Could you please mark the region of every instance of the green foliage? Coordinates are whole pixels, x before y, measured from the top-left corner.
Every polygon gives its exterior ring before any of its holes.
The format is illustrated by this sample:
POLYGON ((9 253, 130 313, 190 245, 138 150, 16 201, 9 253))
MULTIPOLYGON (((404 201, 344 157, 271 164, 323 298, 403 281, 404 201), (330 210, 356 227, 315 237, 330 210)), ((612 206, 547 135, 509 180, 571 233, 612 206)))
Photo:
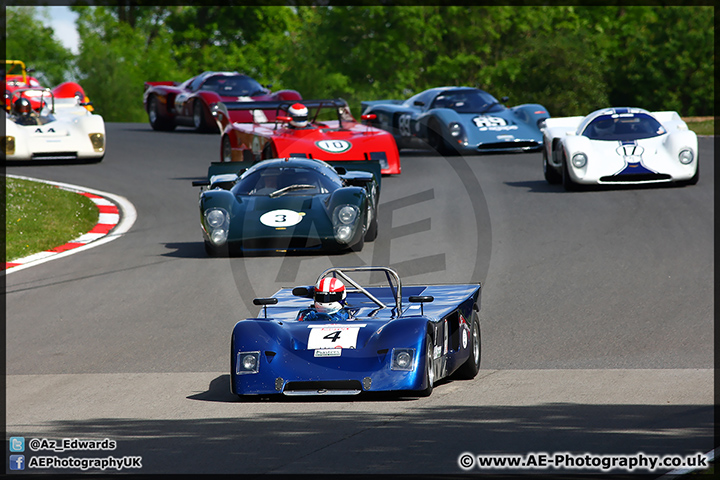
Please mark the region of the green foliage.
POLYGON ((52 28, 42 26, 40 13, 36 7, 11 7, 7 6, 5 11, 6 15, 6 36, 6 59, 23 61, 28 69, 35 69, 30 75, 35 77, 43 86, 52 87, 67 80, 68 75, 72 67, 73 54, 54 38, 52 28))
MULTIPOLYGON (((511 104, 542 103, 555 116, 580 115, 604 106, 638 106, 653 110, 676 110, 687 116, 714 115, 714 8, 701 6, 367 6, 361 4, 350 6, 139 6, 133 2, 114 7, 71 7, 80 14, 81 53, 76 60, 83 86, 99 112, 109 121, 147 121, 141 100, 144 81, 163 80, 182 81, 205 70, 238 70, 278 89, 296 89, 306 98, 347 98, 357 116, 359 101, 386 98, 405 98, 427 88, 444 85, 478 86, 498 97, 509 95, 511 104)), ((37 35, 20 35, 7 39, 16 51, 24 51, 37 35)), ((16 8, 7 21, 20 31, 16 8)), ((61 66, 72 62, 61 56, 61 66)))
POLYGON ((172 57, 172 39, 162 24, 163 12, 160 7, 148 7, 145 16, 134 20, 135 28, 129 23, 120 21, 117 6, 115 11, 110 7, 73 7, 79 14, 77 25, 81 39, 80 52, 77 62, 81 75, 79 81, 92 101, 96 111, 107 121, 143 122, 147 120, 142 101, 143 85, 146 80, 172 80, 183 76, 172 57))

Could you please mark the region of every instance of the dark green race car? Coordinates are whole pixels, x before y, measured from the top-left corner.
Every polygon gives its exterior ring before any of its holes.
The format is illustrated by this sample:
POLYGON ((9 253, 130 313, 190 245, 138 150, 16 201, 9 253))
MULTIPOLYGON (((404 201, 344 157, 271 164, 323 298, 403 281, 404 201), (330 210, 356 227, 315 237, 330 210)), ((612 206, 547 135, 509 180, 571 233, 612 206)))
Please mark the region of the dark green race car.
POLYGON ((259 252, 327 252, 347 250, 361 250, 365 241, 374 241, 378 230, 377 213, 380 188, 380 166, 377 161, 351 162, 351 171, 338 164, 331 165, 321 160, 294 157, 290 158, 263 160, 247 168, 240 162, 213 163, 208 170, 208 180, 192 182, 194 186, 204 187, 199 198, 200 218, 206 251, 210 256, 259 252))

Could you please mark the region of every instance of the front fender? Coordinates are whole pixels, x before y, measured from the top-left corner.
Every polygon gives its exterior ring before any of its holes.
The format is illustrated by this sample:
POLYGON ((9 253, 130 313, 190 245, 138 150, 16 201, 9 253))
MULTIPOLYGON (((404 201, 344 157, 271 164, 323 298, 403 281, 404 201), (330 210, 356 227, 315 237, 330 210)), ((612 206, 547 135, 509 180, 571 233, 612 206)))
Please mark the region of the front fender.
POLYGON ((420 134, 422 138, 427 138, 428 134, 428 130, 433 124, 438 125, 440 130, 439 133, 444 137, 449 136, 449 125, 453 122, 459 122, 465 129, 466 127, 460 116, 455 110, 443 108, 432 110, 420 115, 417 120, 420 126, 420 134))
POLYGON ((302 98, 301 94, 297 91, 287 89, 289 90, 281 90, 273 94, 273 97, 281 101, 297 100, 301 100, 302 98))
POLYGON ((514 107, 511 109, 518 118, 531 127, 537 127, 539 130, 539 122, 548 118, 550 118, 550 114, 545 107, 539 104, 525 104, 514 107))

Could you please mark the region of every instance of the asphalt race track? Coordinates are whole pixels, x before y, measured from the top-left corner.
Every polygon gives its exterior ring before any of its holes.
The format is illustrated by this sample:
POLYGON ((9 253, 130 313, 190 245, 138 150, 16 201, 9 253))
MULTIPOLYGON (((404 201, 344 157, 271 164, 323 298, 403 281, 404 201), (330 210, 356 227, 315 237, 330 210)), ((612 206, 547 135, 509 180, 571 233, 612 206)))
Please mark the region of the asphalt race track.
POLYGON ((324 256, 205 257, 199 225, 197 190, 190 181, 204 177, 209 163, 219 157, 219 137, 182 129, 167 133, 153 132, 147 124, 107 124, 108 153, 101 164, 12 166, 7 173, 89 187, 123 196, 135 205, 138 220, 126 235, 108 244, 6 275, 7 435, 27 438, 116 440, 114 451, 28 452, 24 454, 84 457, 142 456, 142 473, 389 473, 460 474, 459 455, 554 453, 688 455, 713 450, 714 180, 714 138, 700 138, 701 175, 697 186, 605 189, 569 193, 544 181, 539 153, 444 158, 431 152, 402 152, 402 175, 382 178, 379 237, 358 253, 324 256), (482 282, 482 370, 474 381, 443 381, 429 398, 370 397, 290 399, 240 403, 228 390, 230 333, 237 320, 257 314, 252 298, 271 295, 281 287, 312 284, 320 272, 330 266, 373 265, 395 266, 406 284, 482 282))

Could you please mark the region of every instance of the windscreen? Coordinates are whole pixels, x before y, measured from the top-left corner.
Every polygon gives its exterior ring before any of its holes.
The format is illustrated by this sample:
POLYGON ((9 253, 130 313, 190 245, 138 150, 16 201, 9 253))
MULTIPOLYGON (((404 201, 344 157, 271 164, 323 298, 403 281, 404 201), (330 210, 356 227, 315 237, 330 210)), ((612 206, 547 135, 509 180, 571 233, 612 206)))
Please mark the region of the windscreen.
POLYGON ((201 89, 215 92, 222 96, 256 96, 266 93, 265 89, 255 80, 249 77, 240 75, 235 76, 219 75, 208 78, 202 86, 201 89))
POLYGON ((339 179, 334 179, 311 168, 297 167, 270 167, 258 170, 247 175, 239 181, 233 189, 236 195, 278 196, 283 195, 305 195, 331 192, 342 186, 339 179))
POLYGON ((643 113, 626 113, 622 114, 601 115, 588 124, 581 135, 585 136, 591 139, 596 140, 617 141, 649 138, 661 135, 667 132, 665 128, 656 120, 650 115, 643 113))
POLYGON ((445 91, 438 95, 433 102, 430 108, 449 108, 461 113, 482 113, 499 111, 504 109, 493 96, 483 91, 477 90, 459 90, 457 91, 445 91))

